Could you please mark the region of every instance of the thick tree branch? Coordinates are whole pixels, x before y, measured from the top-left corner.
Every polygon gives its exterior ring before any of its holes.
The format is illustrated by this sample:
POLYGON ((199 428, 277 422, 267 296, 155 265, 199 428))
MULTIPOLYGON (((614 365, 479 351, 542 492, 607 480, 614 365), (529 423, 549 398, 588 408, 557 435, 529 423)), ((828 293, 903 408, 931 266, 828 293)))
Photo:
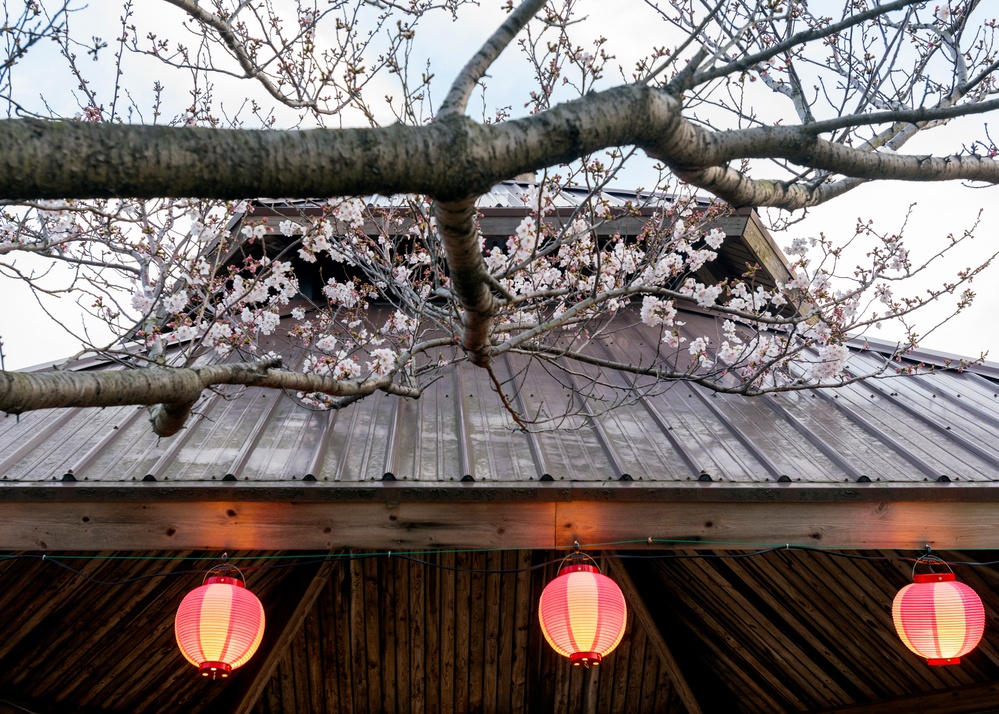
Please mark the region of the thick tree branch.
POLYGON ((475 364, 486 367, 489 362, 489 350, 492 321, 497 306, 489 286, 493 283, 484 261, 480 246, 479 233, 475 218, 476 214, 475 197, 470 197, 460 201, 437 201, 434 205, 434 214, 445 251, 450 272, 451 289, 463 308, 461 344, 475 364))
POLYGON ((879 4, 870 9, 849 16, 838 22, 799 32, 756 53, 742 56, 737 60, 693 74, 675 88, 680 92, 718 78, 741 72, 807 43, 832 36, 876 18, 907 7, 919 4, 923 0, 897 0, 894 2, 879 4))
POLYGON ((0 371, 0 410, 13 414, 48 408, 123 406, 130 404, 151 406, 151 418, 156 434, 169 437, 181 428, 204 389, 217 385, 239 385, 322 393, 338 396, 359 396, 381 391, 402 396, 419 397, 419 391, 394 384, 389 376, 357 382, 347 382, 320 375, 291 372, 277 369, 281 359, 273 358, 253 363, 214 365, 198 368, 155 368, 114 371, 79 372, 61 371, 31 373, 0 371))
MULTIPOLYGON (((923 157, 871 153, 816 138, 812 127, 772 127, 710 132, 684 119, 680 102, 665 92, 642 86, 622 86, 559 105, 530 117, 492 125, 482 125, 454 115, 425 126, 303 131, 247 131, 69 122, 48 122, 29 119, 0 121, 0 199, 131 196, 140 198, 193 196, 228 199, 252 196, 333 196, 418 192, 444 200, 463 200, 484 192, 500 180, 576 159, 604 148, 635 144, 677 171, 684 179, 737 205, 769 206, 794 209, 820 202, 813 187, 752 180, 727 167, 727 162, 745 158, 783 158, 801 165, 865 179, 932 180, 969 180, 999 183, 999 161, 978 156, 923 157)), ((896 115, 907 121, 927 121, 988 111, 992 102, 947 108, 881 113, 886 122, 896 115)))

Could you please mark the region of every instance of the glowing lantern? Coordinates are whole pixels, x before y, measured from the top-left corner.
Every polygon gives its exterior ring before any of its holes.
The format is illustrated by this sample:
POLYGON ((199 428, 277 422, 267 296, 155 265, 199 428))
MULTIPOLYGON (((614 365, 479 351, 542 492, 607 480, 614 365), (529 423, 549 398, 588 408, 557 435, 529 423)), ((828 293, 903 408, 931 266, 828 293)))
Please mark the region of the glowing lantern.
POLYGON ((587 667, 599 664, 603 656, 611 652, 620 642, 624 634, 626 623, 626 607, 623 594, 614 581, 600 573, 596 566, 580 563, 573 563, 560 569, 558 576, 545 587, 540 599, 539 613, 542 630, 547 641, 559 654, 568 657, 574 666, 583 665, 587 667))
POLYGON ((892 613, 895 627, 902 641, 911 650, 925 659, 929 665, 947 665, 958 664, 961 657, 977 646, 983 634, 985 618, 981 600, 974 590, 962 583, 956 581, 953 573, 914 574, 914 582, 901 589, 893 600, 892 613))
MULTIPOLYGON (((224 575, 211 576, 211 570, 203 585, 186 594, 178 610, 175 621, 175 634, 183 656, 198 668, 202 675, 213 679, 228 677, 232 670, 246 663, 256 651, 262 639, 265 621, 263 608, 258 598, 246 588, 242 580, 224 575)), ((232 570, 232 566, 220 566, 232 570)))

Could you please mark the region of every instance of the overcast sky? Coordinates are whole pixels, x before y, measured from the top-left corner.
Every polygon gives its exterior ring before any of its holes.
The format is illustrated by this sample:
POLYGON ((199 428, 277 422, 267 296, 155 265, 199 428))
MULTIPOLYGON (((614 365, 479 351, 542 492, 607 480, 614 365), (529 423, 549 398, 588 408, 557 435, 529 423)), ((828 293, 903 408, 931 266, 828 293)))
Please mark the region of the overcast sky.
MULTIPOLYGON (((788 245, 794 237, 824 234, 832 238, 851 236, 857 219, 874 219, 882 231, 898 231, 910 204, 915 204, 905 239, 914 255, 928 254, 951 233, 960 233, 971 225, 980 210, 984 211, 977 241, 934 272, 934 283, 994 251, 999 239, 999 187, 973 188, 954 183, 920 184, 887 182, 866 185, 811 212, 805 220, 774 236, 779 246, 788 245)), ((7 369, 56 360, 79 349, 79 343, 50 325, 29 294, 7 281, 3 283, 4 302, 17 308, 0 311, 0 336, 3 340, 7 369)), ((483 0, 481 5, 460 14, 457 25, 445 18, 424 28, 415 54, 428 54, 437 77, 435 103, 439 103, 452 76, 502 19, 502 0, 483 0)), ((580 2, 581 13, 588 21, 576 29, 582 42, 600 33, 609 38, 610 50, 626 69, 653 44, 664 44, 666 36, 640 0, 580 2)), ((991 350, 990 360, 999 362, 999 342, 995 327, 999 313, 999 268, 998 264, 972 286, 980 294, 974 306, 926 338, 922 346, 972 357, 991 350)), ((75 114, 74 83, 64 69, 65 63, 48 46, 32 54, 15 75, 14 92, 26 102, 40 108, 43 99, 62 113, 75 114)), ((165 71, 150 60, 128 61, 124 82, 148 121, 153 80, 166 84, 167 116, 181 112, 186 100, 186 77, 165 71)), ((514 113, 522 113, 529 80, 516 50, 512 48, 489 72, 486 97, 490 106, 511 106, 514 113)), ((76 34, 84 39, 97 35, 112 40, 120 25, 120 6, 111 0, 99 0, 73 16, 76 34)), ((951 153, 981 129, 978 121, 964 120, 926 134, 905 147, 906 153, 951 153)), ((137 4, 135 21, 142 32, 155 31, 161 36, 178 37, 182 12, 164 3, 147 0, 137 4)), ((237 86, 220 85, 216 91, 226 110, 234 111, 248 95, 266 102, 266 97, 254 86, 243 83, 237 86)), ((113 89, 113 72, 103 70, 114 46, 93 67, 93 89, 107 101, 113 89)), ((616 183, 621 188, 652 184, 649 161, 640 161, 616 183)), ((946 314, 946 304, 928 312, 920 322, 928 328, 946 314)), ((371 87, 377 97, 394 89, 387 79, 371 87)), ((70 322, 77 321, 71 310, 58 306, 53 309, 70 322)), ((872 336, 894 339, 899 333, 887 329, 872 336)), ((785 110, 776 103, 770 109, 778 113, 785 110)), ((470 113, 483 105, 472 101, 470 113)))

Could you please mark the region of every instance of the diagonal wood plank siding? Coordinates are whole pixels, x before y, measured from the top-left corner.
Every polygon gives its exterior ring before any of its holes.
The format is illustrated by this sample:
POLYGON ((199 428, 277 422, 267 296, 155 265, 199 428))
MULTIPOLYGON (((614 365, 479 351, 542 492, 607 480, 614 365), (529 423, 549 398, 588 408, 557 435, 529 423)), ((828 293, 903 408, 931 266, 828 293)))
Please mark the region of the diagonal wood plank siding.
POLYGON ((317 620, 346 630, 335 635, 336 644, 349 650, 327 657, 318 668, 309 658, 319 647, 310 644, 313 633, 295 639, 256 709, 261 714, 296 711, 299 702, 319 703, 318 690, 328 692, 326 708, 312 712, 522 712, 596 712, 611 711, 683 713, 655 651, 640 628, 629 622, 625 640, 602 666, 588 670, 572 667, 543 641, 537 621, 537 602, 544 585, 556 574, 554 565, 528 572, 521 570, 553 556, 527 551, 425 555, 436 567, 397 558, 380 558, 339 564, 318 606, 317 620), (521 572, 479 572, 505 570, 521 572))
MULTIPOLYGON (((764 714, 850 710, 873 712, 917 711, 924 696, 931 712, 976 712, 999 676, 999 574, 995 566, 953 568, 983 598, 988 620, 984 641, 956 667, 931 668, 903 647, 891 625, 890 600, 910 580, 911 563, 893 560, 850 560, 821 553, 783 550, 739 559, 718 559, 701 550, 692 559, 636 558, 637 553, 617 554, 649 611, 648 625, 631 621, 621 646, 593 670, 574 669, 545 643, 536 619, 541 589, 555 576, 559 554, 541 551, 425 553, 415 560, 359 551, 352 560, 338 560, 279 657, 252 710, 257 713, 468 712, 657 712, 682 714, 686 711, 659 658, 655 634, 667 642, 702 712, 764 714)), ((39 714, 62 712, 104 713, 232 712, 254 671, 249 665, 224 682, 204 680, 178 655, 173 632, 173 616, 183 595, 201 582, 203 569, 218 562, 218 554, 179 552, 97 553, 95 557, 64 561, 92 579, 126 584, 100 585, 38 558, 0 561, 0 706, 18 706, 39 714)), ((238 562, 269 615, 302 598, 303 569, 259 551, 238 562)), ((948 560, 996 561, 996 552, 938 553, 948 560)), ((890 551, 863 555, 896 556, 890 551)))

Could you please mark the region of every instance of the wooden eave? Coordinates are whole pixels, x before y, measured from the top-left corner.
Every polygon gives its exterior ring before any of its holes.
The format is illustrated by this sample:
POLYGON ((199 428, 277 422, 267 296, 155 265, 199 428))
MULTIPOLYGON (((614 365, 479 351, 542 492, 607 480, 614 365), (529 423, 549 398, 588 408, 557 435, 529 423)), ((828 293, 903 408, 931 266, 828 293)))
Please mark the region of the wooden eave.
POLYGON ((347 487, 300 484, 169 485, 165 484, 12 484, 0 488, 0 551, 99 551, 127 545, 135 549, 278 550, 482 548, 556 549, 573 545, 658 550, 727 548, 746 551, 778 544, 843 549, 999 549, 999 488, 996 484, 799 486, 694 484, 679 486, 628 483, 594 487, 568 487, 555 484, 434 486, 383 484, 347 487))

